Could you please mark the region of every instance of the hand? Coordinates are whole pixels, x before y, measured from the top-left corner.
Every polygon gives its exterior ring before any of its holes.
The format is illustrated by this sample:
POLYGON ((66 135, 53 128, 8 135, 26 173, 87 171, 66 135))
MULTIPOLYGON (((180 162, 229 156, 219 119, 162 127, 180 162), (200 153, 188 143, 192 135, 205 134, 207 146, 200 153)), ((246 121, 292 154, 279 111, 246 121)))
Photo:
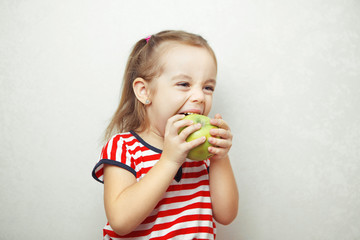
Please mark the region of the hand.
POLYGON ((215 154, 209 159, 213 160, 222 159, 226 157, 227 157, 229 151, 232 145, 232 140, 233 136, 227 123, 222 118, 220 114, 216 114, 214 119, 211 119, 210 122, 211 124, 216 126, 220 128, 216 129, 211 129, 210 131, 211 137, 207 140, 214 146, 210 147, 209 147, 208 151, 213 154, 215 154))
POLYGON ((161 159, 171 160, 180 165, 184 162, 189 151, 193 148, 205 142, 206 141, 206 137, 196 139, 190 142, 186 142, 186 138, 192 133, 200 129, 202 124, 193 124, 193 121, 189 120, 184 120, 185 115, 179 114, 168 119, 165 130, 164 139, 164 145, 161 159), (187 127, 179 134, 178 132, 182 127, 187 127))

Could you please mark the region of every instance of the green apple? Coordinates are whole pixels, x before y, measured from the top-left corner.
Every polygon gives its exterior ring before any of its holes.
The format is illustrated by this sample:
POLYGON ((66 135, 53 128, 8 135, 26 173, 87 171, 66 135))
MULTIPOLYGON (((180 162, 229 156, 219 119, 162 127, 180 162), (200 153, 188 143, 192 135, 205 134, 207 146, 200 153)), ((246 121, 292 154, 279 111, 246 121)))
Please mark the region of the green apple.
MULTIPOLYGON (((213 155, 208 151, 208 147, 213 145, 208 142, 208 138, 211 137, 210 133, 210 129, 217 128, 219 127, 210 124, 210 120, 211 119, 206 116, 197 114, 190 114, 186 116, 185 115, 184 119, 191 120, 195 123, 193 124, 201 123, 202 127, 198 130, 192 133, 187 137, 186 141, 189 142, 204 136, 206 137, 206 141, 202 144, 194 148, 188 153, 187 158, 191 159, 192 160, 199 161, 207 159, 213 155)), ((180 133, 184 128, 183 128, 178 132, 180 133)))

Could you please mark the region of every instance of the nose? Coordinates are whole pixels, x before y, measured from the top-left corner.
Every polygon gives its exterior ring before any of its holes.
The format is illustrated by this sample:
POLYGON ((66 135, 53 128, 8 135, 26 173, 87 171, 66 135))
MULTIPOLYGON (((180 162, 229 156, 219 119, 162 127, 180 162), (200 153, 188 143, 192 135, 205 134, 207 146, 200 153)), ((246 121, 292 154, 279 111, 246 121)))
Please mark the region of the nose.
POLYGON ((191 94, 190 98, 191 102, 199 103, 203 103, 205 100, 205 95, 203 91, 202 87, 195 87, 197 88, 193 88, 190 94, 191 94))

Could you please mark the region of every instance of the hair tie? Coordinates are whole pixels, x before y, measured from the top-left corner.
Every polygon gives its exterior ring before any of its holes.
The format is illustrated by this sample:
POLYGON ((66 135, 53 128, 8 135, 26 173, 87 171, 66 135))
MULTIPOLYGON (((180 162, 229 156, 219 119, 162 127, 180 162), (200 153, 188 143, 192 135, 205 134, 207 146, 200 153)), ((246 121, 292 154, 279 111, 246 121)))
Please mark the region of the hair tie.
POLYGON ((149 35, 149 36, 145 38, 146 42, 148 43, 148 42, 152 36, 153 35, 149 35))

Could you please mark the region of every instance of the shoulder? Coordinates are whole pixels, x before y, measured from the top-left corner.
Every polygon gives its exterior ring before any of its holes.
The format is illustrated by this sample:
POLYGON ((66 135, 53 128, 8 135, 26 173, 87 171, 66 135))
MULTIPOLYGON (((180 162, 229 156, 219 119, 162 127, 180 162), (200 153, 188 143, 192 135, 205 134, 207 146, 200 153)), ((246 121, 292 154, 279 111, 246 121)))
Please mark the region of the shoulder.
POLYGON ((127 145, 132 143, 130 142, 134 142, 136 139, 131 132, 127 132, 123 133, 120 133, 112 136, 104 145, 102 149, 102 153, 101 154, 103 159, 105 154, 106 155, 111 154, 112 151, 117 151, 118 148, 125 148, 123 147, 127 145))
POLYGON ((131 133, 133 132, 125 132, 123 133, 119 133, 114 135, 108 140, 104 146, 111 144, 115 142, 116 142, 116 143, 120 141, 121 142, 125 142, 125 143, 130 141, 134 139, 135 138, 133 134, 131 133))
POLYGON ((125 133, 120 133, 113 136, 109 139, 103 147, 100 155, 100 159, 93 169, 92 176, 98 181, 103 183, 103 179, 104 165, 111 165, 115 166, 120 167, 129 171, 136 176, 135 166, 132 160, 131 154, 129 152, 133 148, 130 146, 136 145, 136 139, 130 131, 125 133))

